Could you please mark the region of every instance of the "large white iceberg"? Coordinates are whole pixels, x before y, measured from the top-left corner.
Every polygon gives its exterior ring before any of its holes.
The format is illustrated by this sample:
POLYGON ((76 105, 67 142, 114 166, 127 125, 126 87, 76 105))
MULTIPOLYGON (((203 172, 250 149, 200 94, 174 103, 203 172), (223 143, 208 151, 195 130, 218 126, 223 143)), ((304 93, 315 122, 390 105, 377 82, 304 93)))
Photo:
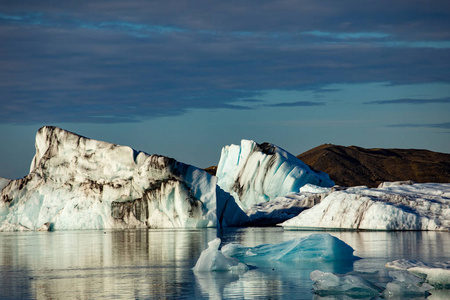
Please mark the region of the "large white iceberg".
POLYGON ((397 185, 393 184, 373 189, 365 187, 355 187, 340 191, 334 191, 324 198, 320 203, 309 209, 302 212, 296 217, 282 223, 281 225, 286 228, 317 228, 350 229, 385 230, 441 230, 446 231, 450 230, 450 184, 427 183, 423 184, 397 185))
POLYGON ((217 170, 218 184, 221 188, 232 195, 243 210, 247 209, 252 205, 273 200, 279 196, 284 196, 290 193, 299 192, 300 188, 308 183, 318 186, 330 187, 334 186, 334 182, 329 178, 328 174, 313 170, 307 165, 291 154, 284 150, 278 147, 268 143, 258 144, 254 141, 242 140, 240 145, 231 145, 223 147, 217 170))
POLYGON ((0 231, 13 230, 70 229, 100 229, 142 227, 208 227, 238 225, 248 218, 238 207, 231 196, 217 187, 215 177, 195 167, 178 162, 171 158, 139 152, 129 147, 117 145, 86 138, 59 128, 47 126, 39 130, 36 137, 36 152, 31 165, 30 172, 26 177, 9 182, 1 191, 0 210, 0 231))
POLYGON ((436 288, 450 288, 450 261, 444 262, 429 263, 425 263, 420 261, 400 259, 390 262, 389 261, 386 265, 387 268, 399 270, 405 270, 425 278, 426 282, 435 287, 436 288))

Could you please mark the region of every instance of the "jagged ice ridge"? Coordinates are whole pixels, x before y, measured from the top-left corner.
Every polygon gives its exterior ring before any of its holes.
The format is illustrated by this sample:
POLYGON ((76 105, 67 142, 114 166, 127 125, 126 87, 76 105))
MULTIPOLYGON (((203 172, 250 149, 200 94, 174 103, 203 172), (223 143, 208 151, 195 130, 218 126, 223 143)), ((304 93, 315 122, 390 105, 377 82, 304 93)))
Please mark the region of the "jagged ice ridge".
POLYGON ((221 157, 217 169, 218 185, 224 190, 232 195, 240 206, 244 210, 255 204, 271 201, 275 199, 276 197, 298 192, 302 186, 309 183, 317 186, 330 187, 334 186, 334 182, 329 178, 328 174, 319 171, 315 171, 297 158, 283 149, 272 144, 267 143, 259 144, 253 141, 247 140, 242 140, 240 145, 229 145, 224 147, 221 152, 221 157))
POLYGON ((247 217, 234 202, 234 199, 217 187, 216 178, 197 168, 160 155, 151 155, 126 147, 86 138, 56 127, 47 126, 40 129, 36 136, 36 152, 31 165, 29 174, 24 178, 8 182, 1 192, 0 211, 0 231, 22 230, 135 228, 144 227, 160 228, 173 227, 209 227, 235 225, 245 221, 247 217))

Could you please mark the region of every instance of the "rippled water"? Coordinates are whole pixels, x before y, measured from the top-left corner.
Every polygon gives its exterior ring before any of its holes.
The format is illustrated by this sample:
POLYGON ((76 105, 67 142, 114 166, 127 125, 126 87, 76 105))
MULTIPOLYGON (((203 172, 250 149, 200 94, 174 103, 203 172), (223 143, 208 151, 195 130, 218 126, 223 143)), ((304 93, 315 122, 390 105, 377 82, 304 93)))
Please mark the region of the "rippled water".
MULTIPOLYGON (((225 273, 206 273, 194 274, 191 270, 200 254, 207 246, 207 242, 218 236, 226 243, 235 242, 248 246, 254 246, 265 243, 277 243, 313 233, 305 231, 286 231, 279 227, 269 228, 250 228, 219 230, 213 229, 191 230, 138 230, 116 231, 69 231, 13 233, 0 233, 0 299, 209 299, 310 299, 314 297, 311 291, 312 283, 309 277, 310 272, 317 269, 339 273, 354 271, 363 272, 385 271, 384 263, 400 258, 421 260, 425 262, 450 261, 450 234, 446 232, 357 232, 343 231, 329 232, 354 247, 356 255, 363 258, 353 263, 329 263, 303 264, 269 263, 240 275, 225 273)), ((450 290, 434 292, 430 299, 450 299, 450 290)))

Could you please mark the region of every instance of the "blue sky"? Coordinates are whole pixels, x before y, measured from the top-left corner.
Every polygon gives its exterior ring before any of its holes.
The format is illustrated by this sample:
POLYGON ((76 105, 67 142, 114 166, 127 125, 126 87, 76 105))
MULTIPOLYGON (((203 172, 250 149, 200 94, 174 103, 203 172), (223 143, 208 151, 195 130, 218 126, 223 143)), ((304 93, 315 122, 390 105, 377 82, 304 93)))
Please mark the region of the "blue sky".
POLYGON ((324 143, 379 148, 418 148, 450 153, 450 1, 175 1, 4 1, 0 7, 0 139, 0 177, 17 178, 27 175, 34 152, 34 136, 42 125, 55 125, 91 138, 129 146, 142 151, 170 156, 189 164, 204 167, 217 164, 222 146, 246 139, 274 143, 296 155, 324 143))

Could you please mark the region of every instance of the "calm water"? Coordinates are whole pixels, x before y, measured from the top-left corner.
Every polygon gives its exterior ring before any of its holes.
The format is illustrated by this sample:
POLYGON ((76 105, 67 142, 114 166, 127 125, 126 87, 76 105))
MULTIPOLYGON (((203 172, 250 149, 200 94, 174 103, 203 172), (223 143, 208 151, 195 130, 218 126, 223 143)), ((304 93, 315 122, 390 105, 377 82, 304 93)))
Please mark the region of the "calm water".
MULTIPOLYGON (((276 243, 314 233, 305 231, 284 231, 281 227, 269 228, 251 228, 218 230, 214 229, 196 230, 156 230, 39 232, 17 233, 0 233, 0 299, 209 299, 312 299, 310 272, 317 269, 339 273, 354 271, 361 272, 381 271, 374 275, 374 280, 383 281, 385 272, 384 263, 401 258, 421 260, 425 262, 450 261, 450 234, 443 232, 329 232, 354 247, 356 255, 363 258, 349 265, 340 263, 294 264, 271 263, 239 275, 224 273, 210 273, 194 274, 191 270, 208 241, 219 235, 224 243, 235 242, 248 246, 254 246, 265 243, 276 243)), ((435 292, 429 299, 450 299, 450 290, 435 292)))

